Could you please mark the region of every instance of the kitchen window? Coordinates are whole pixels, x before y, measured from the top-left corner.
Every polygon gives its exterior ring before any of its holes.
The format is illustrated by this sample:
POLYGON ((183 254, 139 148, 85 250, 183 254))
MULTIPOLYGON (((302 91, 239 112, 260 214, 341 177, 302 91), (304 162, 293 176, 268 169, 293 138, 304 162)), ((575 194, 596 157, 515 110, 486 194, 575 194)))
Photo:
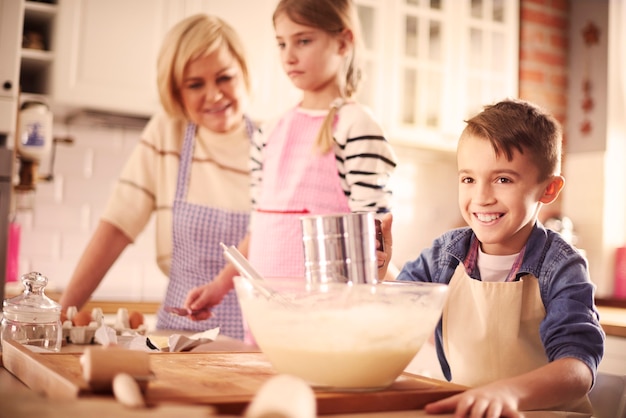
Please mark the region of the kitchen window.
POLYGON ((518 56, 519 0, 357 0, 364 41, 364 64, 366 76, 358 96, 359 100, 369 106, 380 119, 393 141, 443 149, 454 149, 458 136, 464 125, 463 120, 477 112, 486 104, 508 97, 517 97, 518 83, 518 56))

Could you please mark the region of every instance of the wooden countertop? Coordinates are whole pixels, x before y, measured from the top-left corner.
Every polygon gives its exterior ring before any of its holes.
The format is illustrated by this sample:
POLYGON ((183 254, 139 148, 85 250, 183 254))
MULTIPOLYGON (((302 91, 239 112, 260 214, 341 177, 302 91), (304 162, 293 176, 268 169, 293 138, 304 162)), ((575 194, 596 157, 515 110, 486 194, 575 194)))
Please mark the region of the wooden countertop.
POLYGON ((596 298, 596 303, 600 316, 600 322, 607 336, 626 337, 626 300, 609 298, 596 298))
MULTIPOLYGON (((217 414, 215 408, 206 404, 199 405, 187 404, 161 404, 144 408, 134 409, 125 407, 116 401, 112 395, 102 395, 84 394, 70 400, 61 400, 52 398, 31 390, 2 366, 0 370, 0 403, 2 411, 1 416, 13 417, 64 418, 70 416, 86 416, 93 415, 94 411, 98 411, 98 416, 133 417, 177 418, 182 417, 189 418, 214 416, 227 417, 236 415, 217 414)), ((216 341, 196 347, 191 351, 196 354, 223 352, 227 355, 240 353, 242 354, 260 352, 257 348, 231 338, 220 335, 216 341)), ((424 411, 403 411, 331 415, 323 415, 332 418, 350 418, 365 417, 369 418, 398 417, 396 418, 426 416, 424 411)), ((61 353, 82 353, 87 345, 78 345, 71 344, 62 346, 61 353)), ((149 333, 160 337, 169 335, 173 332, 162 330, 149 333)), ((454 386, 446 382, 441 382, 442 385, 454 386)), ((442 417, 452 417, 452 415, 442 415, 442 417)), ((2 357, 0 352, 0 366, 2 357)))
MULTIPOLYGON (((64 401, 53 401, 42 397, 31 391, 3 368, 0 368, 0 405, 2 405, 2 416, 14 418, 58 418, 100 416, 105 417, 128 418, 183 418, 234 417, 227 415, 213 415, 210 407, 193 405, 163 405, 156 407, 140 409, 133 409, 125 407, 111 398, 91 398, 68 402, 64 401)), ((422 417, 453 418, 453 414, 429 415, 422 410, 414 410, 410 411, 400 411, 358 414, 325 415, 322 417, 335 418, 418 418, 422 417)), ((563 414, 537 411, 524 413, 526 418, 542 418, 559 417, 563 414)))
MULTIPOLYGON (((230 417, 234 415, 217 415, 212 407, 208 405, 165 404, 146 408, 128 408, 117 402, 113 396, 105 395, 82 397, 68 401, 54 400, 46 397, 31 390, 3 367, 0 370, 0 405, 2 405, 2 416, 17 418, 35 417, 42 418, 58 418, 92 416, 96 410, 96 416, 109 416, 123 418, 138 418, 142 417, 161 418, 176 418, 181 417, 190 418, 215 416, 220 417, 230 417)), ((416 418, 429 416, 422 410, 413 410, 409 411, 400 411, 329 415, 323 415, 329 418, 416 418)), ((230 339, 226 337, 219 337, 217 341, 207 345, 199 351, 229 351, 238 350, 249 351, 251 347, 239 341, 230 339)), ((537 411, 524 414, 528 418, 544 418, 562 416, 558 413, 537 411)), ((61 351, 74 352, 82 350, 80 346, 68 346, 61 351)), ((436 415, 442 418, 452 418, 452 414, 436 415)))
POLYGON ((607 336, 621 337, 626 338, 626 309, 613 307, 601 306, 597 306, 600 314, 600 322, 607 336))

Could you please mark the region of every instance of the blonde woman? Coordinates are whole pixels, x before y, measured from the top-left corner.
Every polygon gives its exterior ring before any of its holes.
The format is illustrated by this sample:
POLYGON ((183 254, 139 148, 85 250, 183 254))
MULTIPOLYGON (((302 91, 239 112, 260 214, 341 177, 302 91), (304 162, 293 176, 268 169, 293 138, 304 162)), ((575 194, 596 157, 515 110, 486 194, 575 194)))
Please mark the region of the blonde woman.
MULTIPOLYGON (((246 234, 249 221, 250 202, 249 159, 250 139, 256 128, 244 114, 249 88, 248 70, 241 41, 233 29, 219 18, 201 14, 184 19, 173 27, 165 38, 158 59, 158 87, 163 110, 151 119, 144 130, 139 143, 127 162, 93 237, 84 252, 60 301, 64 308, 83 305, 127 246, 132 243, 145 227, 152 215, 156 216, 157 262, 162 272, 170 277, 164 302, 165 306, 182 306, 189 290, 214 278, 226 263, 218 243, 238 244, 246 234)), ((201 321, 192 321, 188 317, 169 314, 162 309, 158 312, 157 327, 199 331, 219 326, 221 333, 236 338, 243 338, 242 320, 235 293, 224 296, 224 301, 201 321)))

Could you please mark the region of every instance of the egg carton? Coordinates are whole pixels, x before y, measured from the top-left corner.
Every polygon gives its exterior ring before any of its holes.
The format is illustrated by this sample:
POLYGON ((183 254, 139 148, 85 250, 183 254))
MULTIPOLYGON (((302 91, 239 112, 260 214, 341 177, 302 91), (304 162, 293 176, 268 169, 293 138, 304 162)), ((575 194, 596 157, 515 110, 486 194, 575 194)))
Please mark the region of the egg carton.
POLYGON ((90 322, 86 325, 74 325, 73 321, 78 313, 76 307, 69 307, 66 314, 67 318, 62 325, 63 342, 77 344, 95 344, 95 331, 103 325, 107 325, 115 330, 117 335, 145 335, 147 331, 145 324, 141 324, 136 328, 131 328, 129 318, 128 312, 126 308, 119 308, 117 314, 115 324, 105 324, 104 319, 104 315, 101 308, 93 308, 91 315, 90 322))

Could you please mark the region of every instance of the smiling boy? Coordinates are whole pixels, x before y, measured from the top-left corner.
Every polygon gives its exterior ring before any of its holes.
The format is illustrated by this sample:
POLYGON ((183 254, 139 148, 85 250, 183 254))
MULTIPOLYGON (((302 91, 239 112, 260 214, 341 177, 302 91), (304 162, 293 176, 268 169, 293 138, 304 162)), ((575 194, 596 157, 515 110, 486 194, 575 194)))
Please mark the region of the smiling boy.
POLYGON ((561 174, 561 128, 554 118, 528 102, 507 100, 489 106, 468 121, 458 143, 459 206, 467 227, 449 231, 441 236, 415 260, 406 264, 397 279, 401 280, 449 283, 449 297, 436 333, 437 352, 444 375, 453 382, 470 386, 471 390, 426 406, 428 413, 456 412, 457 416, 488 417, 519 417, 522 410, 553 410, 579 412, 589 416, 591 409, 586 395, 592 386, 602 356, 605 336, 599 324, 594 299, 595 288, 589 278, 586 259, 556 233, 546 229, 537 221, 541 206, 554 202, 565 183, 561 174))

